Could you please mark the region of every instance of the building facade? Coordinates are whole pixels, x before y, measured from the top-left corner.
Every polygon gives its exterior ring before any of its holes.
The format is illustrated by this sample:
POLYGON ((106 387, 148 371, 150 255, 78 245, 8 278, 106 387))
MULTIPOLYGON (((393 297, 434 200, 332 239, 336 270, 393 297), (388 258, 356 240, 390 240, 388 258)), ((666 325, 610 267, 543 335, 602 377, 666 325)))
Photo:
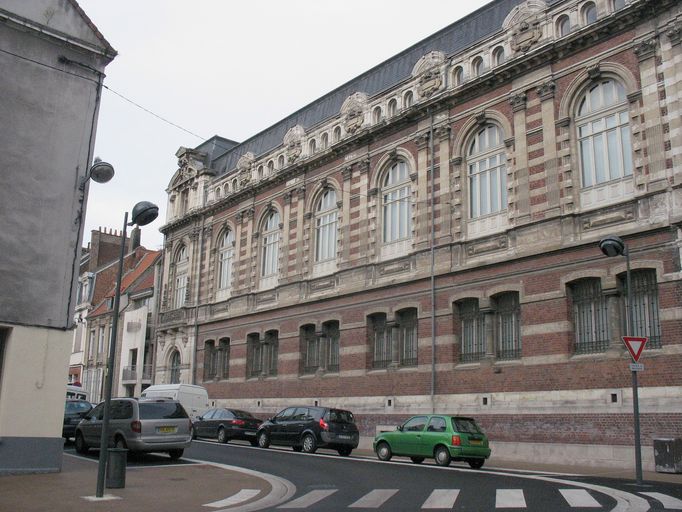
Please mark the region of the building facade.
POLYGON ((474 415, 488 432, 498 457, 622 466, 634 465, 631 376, 621 335, 648 336, 640 393, 644 467, 653 467, 653 438, 680 436, 682 424, 682 336, 680 115, 682 9, 678 0, 497 0, 411 47, 242 143, 216 137, 193 149, 179 148, 177 170, 170 182, 161 303, 157 336, 157 382, 196 382, 207 387, 212 400, 266 415, 294 402, 346 407, 356 414, 366 443, 381 426, 398 424, 412 414, 434 411, 474 415), (625 239, 632 266, 632 327, 626 328, 626 260, 603 256, 597 243, 611 233, 625 239))
POLYGON ((74 301, 81 254, 83 223, 89 188, 88 173, 92 163, 104 68, 117 54, 75 1, 39 0, 32 2, 0 0, 0 89, 2 93, 0 104, 0 167, 3 177, 0 197, 3 225, 0 235, 0 437, 0 474, 60 470, 63 446, 62 429, 66 380, 73 340, 74 301))

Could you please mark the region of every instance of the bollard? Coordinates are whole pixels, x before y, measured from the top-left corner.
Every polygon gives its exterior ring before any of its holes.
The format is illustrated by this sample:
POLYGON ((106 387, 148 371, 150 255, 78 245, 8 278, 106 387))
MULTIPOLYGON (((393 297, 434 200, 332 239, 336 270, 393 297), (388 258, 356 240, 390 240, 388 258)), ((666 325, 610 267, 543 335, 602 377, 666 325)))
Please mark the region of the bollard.
POLYGON ((106 488, 125 488, 125 481, 127 458, 128 449, 123 448, 108 448, 108 457, 106 481, 106 488))

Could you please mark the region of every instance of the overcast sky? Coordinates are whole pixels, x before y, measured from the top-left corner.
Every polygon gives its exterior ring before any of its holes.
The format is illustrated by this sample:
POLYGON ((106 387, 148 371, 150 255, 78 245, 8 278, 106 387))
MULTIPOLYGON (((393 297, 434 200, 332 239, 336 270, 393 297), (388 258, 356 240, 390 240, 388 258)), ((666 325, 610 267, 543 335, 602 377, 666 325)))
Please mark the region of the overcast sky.
POLYGON ((340 85, 484 5, 490 0, 345 0, 337 3, 324 0, 253 0, 246 2, 210 0, 77 0, 119 55, 106 69, 105 86, 187 131, 171 125, 105 89, 100 110, 95 154, 114 165, 116 175, 109 184, 91 184, 83 245, 89 242, 92 228, 122 229, 124 213, 140 200, 154 201, 160 208, 159 219, 142 230, 142 244, 151 249, 161 248, 164 236, 157 230, 165 223, 167 196, 165 190, 178 165, 175 153, 180 146, 194 147, 216 134, 239 142, 259 132, 340 85))

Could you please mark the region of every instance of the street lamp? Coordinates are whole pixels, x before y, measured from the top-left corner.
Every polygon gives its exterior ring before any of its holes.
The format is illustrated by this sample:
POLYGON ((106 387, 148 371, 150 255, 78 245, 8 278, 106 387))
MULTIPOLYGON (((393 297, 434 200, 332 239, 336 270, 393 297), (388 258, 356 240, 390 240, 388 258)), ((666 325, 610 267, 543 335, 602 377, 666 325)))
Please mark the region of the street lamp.
POLYGON ((113 309, 113 317, 108 360, 106 370, 104 411, 100 444, 96 497, 103 498, 105 472, 108 454, 108 445, 110 410, 116 346, 122 276, 126 242, 127 226, 144 226, 155 220, 158 215, 158 207, 151 202, 141 201, 135 205, 132 211, 132 221, 128 224, 128 212, 125 212, 123 225, 117 281, 113 309))
POLYGON ((97 183, 105 183, 111 180, 114 175, 114 169, 112 165, 106 162, 104 162, 98 157, 96 157, 92 166, 87 171, 85 176, 80 179, 79 190, 83 191, 88 180, 91 179, 97 183))
MULTIPOLYGON (((629 252, 625 243, 620 237, 614 235, 610 235, 600 240, 599 245, 600 249, 607 257, 625 256, 626 260, 627 316, 626 314, 626 336, 634 336, 634 329, 631 278, 630 261, 629 252)), ((637 371, 632 370, 633 409, 634 421, 635 449, 635 458, 636 480, 637 485, 642 485, 642 469, 641 454, 640 431, 638 395, 637 371)))

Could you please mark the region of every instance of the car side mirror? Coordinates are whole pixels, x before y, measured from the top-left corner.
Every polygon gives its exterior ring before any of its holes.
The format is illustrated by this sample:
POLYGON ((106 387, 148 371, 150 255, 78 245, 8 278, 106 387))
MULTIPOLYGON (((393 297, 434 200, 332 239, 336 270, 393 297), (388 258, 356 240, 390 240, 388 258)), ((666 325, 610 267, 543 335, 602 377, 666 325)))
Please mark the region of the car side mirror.
POLYGON ((401 425, 397 427, 397 430, 402 432, 403 430, 403 426, 401 425))

